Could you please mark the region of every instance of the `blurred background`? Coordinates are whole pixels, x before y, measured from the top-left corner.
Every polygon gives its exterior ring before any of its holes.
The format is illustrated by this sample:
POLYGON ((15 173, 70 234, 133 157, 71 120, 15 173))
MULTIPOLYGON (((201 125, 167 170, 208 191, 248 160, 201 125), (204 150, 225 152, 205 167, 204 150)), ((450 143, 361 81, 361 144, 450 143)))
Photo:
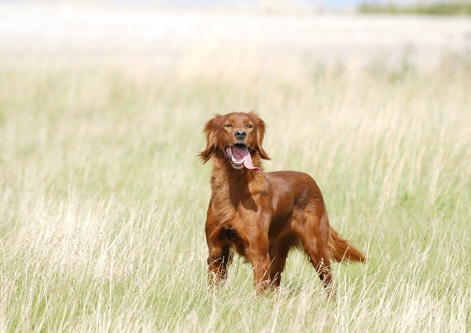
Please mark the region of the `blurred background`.
POLYGON ((106 59, 108 64, 131 60, 139 67, 143 65, 164 70, 179 68, 186 71, 206 64, 205 68, 221 65, 216 59, 221 59, 224 66, 253 65, 280 69, 280 64, 287 63, 285 69, 298 65, 344 65, 353 68, 374 64, 396 67, 412 64, 424 69, 437 66, 447 59, 469 60, 471 47, 471 1, 379 1, 357 0, 323 1, 239 1, 231 0, 223 1, 203 0, 154 1, 148 0, 137 1, 117 0, 113 1, 0 1, 0 58, 10 61, 29 60, 73 64, 106 59), (227 63, 228 59, 238 59, 235 63, 227 63))

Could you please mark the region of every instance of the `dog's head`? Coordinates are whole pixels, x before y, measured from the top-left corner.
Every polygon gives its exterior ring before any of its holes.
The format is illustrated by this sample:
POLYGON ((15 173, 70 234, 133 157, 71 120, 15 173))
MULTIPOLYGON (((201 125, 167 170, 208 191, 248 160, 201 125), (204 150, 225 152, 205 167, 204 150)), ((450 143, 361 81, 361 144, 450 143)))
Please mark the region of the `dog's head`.
POLYGON ((264 150, 262 145, 266 124, 258 115, 253 112, 246 113, 242 112, 236 112, 223 115, 217 115, 212 119, 206 123, 204 130, 207 141, 206 149, 199 154, 204 163, 211 159, 216 153, 223 153, 234 169, 243 169, 244 167, 259 172, 260 169, 252 165, 252 158, 257 154, 263 159, 270 159, 268 155, 264 150))

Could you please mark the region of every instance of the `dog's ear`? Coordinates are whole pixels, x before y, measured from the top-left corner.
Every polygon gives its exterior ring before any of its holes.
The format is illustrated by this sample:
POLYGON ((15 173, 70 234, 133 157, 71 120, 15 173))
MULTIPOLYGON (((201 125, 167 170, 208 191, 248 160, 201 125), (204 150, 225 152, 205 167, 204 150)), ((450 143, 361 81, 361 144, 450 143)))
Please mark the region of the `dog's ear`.
POLYGON ((266 152, 263 148, 262 144, 266 128, 266 123, 254 112, 252 111, 249 113, 252 117, 256 125, 256 143, 257 145, 256 150, 258 151, 261 158, 266 160, 270 160, 270 158, 266 152))
POLYGON ((206 149, 201 152, 198 155, 204 163, 208 162, 217 150, 216 133, 218 129, 219 120, 222 115, 216 114, 215 117, 207 122, 204 128, 204 132, 206 136, 206 149))

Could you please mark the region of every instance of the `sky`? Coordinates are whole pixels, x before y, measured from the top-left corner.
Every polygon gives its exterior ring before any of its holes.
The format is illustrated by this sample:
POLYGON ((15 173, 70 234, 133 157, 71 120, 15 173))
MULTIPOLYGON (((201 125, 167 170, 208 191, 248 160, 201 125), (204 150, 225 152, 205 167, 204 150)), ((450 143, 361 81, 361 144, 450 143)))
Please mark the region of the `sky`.
MULTIPOLYGON (((363 3, 394 3, 398 4, 415 3, 421 0, 329 0, 296 0, 292 1, 286 0, 272 0, 271 2, 278 3, 290 3, 296 2, 317 8, 334 9, 353 9, 363 3)), ((230 4, 240 3, 247 4, 254 4, 266 2, 269 4, 270 0, 219 0, 147 0, 116 0, 118 1, 131 3, 134 2, 156 2, 181 5, 200 6, 215 5, 223 3, 230 4)))
MULTIPOLYGON (((447 1, 445 0, 102 0, 104 1, 120 3, 156 3, 189 6, 207 6, 225 4, 234 4, 241 3, 247 5, 254 5, 262 3, 268 4, 273 3, 289 4, 298 3, 316 8, 331 9, 338 10, 353 9, 357 8, 360 4, 366 3, 411 4, 422 2, 428 2, 447 1)), ((0 2, 14 3, 19 0, 0 0, 0 2)), ((54 2, 67 2, 67 0, 48 0, 54 2)), ((28 1, 35 2, 35 0, 22 0, 28 2, 28 1)))

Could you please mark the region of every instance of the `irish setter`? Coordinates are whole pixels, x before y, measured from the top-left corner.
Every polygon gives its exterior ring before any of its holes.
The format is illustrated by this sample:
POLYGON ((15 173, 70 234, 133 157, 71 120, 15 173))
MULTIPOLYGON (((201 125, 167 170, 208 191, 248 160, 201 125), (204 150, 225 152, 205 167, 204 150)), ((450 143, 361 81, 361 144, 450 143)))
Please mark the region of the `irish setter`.
POLYGON ((209 255, 208 260, 210 285, 218 285, 226 279, 228 266, 232 260, 233 250, 243 256, 252 264, 256 293, 261 294, 270 286, 279 286, 289 250, 294 247, 302 248, 308 256, 329 295, 333 293, 330 265, 332 259, 339 262, 347 261, 366 262, 366 257, 346 240, 341 237, 330 225, 323 197, 317 184, 308 174, 294 171, 262 172, 261 159, 270 159, 262 146, 266 124, 256 113, 235 112, 224 115, 217 115, 206 123, 204 130, 207 141, 206 149, 199 154, 204 163, 213 158, 213 167, 211 181, 212 194, 209 204, 205 229, 209 255))

